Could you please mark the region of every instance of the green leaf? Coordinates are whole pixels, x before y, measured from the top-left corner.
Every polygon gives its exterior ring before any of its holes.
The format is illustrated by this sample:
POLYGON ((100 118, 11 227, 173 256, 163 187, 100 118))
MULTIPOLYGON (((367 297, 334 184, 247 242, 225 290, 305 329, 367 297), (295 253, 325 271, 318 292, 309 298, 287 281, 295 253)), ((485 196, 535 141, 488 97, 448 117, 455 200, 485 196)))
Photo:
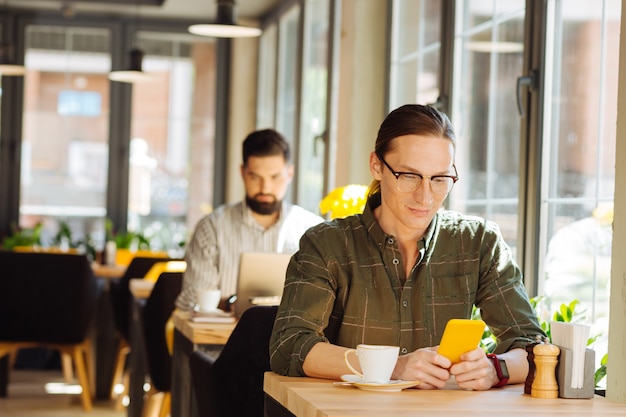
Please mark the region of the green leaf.
POLYGON ((40 237, 42 228, 43 227, 42 223, 37 223, 33 228, 29 229, 30 228, 21 229, 15 224, 11 224, 11 228, 12 234, 3 239, 2 247, 6 250, 11 250, 17 246, 31 246, 40 245, 41 241, 40 237))
POLYGON ((600 382, 606 377, 607 370, 608 354, 608 353, 603 356, 603 357, 600 362, 600 367, 595 371, 594 376, 594 381, 595 387, 598 387, 600 382))

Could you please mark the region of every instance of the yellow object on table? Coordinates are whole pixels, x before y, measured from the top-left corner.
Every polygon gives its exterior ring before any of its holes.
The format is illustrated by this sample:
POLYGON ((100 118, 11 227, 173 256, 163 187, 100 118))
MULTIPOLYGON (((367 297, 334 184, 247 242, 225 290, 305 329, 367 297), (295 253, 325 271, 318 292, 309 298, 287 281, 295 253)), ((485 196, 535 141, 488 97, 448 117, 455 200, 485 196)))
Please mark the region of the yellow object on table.
POLYGON ((49 253, 75 254, 79 254, 78 248, 62 248, 58 246, 43 247, 39 246, 16 246, 12 248, 14 252, 23 252, 28 253, 32 252, 49 253))
POLYGON ((164 251, 140 250, 132 251, 130 249, 118 248, 116 251, 116 265, 128 266, 134 257, 156 257, 158 258, 163 257, 168 257, 168 252, 164 251))
POLYGON ((156 282, 161 274, 161 273, 166 272, 184 272, 186 269, 186 261, 168 261, 166 262, 158 262, 153 265, 148 272, 144 275, 143 279, 154 282, 156 282))

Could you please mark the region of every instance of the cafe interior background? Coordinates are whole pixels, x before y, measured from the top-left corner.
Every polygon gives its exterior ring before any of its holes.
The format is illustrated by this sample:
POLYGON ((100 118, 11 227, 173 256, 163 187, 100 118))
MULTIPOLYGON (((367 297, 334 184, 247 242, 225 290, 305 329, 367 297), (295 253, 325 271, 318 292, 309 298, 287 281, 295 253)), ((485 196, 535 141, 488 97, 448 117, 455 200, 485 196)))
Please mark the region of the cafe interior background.
POLYGON ((623 257, 610 255, 626 241, 626 175, 616 161, 626 159, 624 119, 617 110, 624 106, 625 52, 620 53, 621 0, 456 0, 237 0, 234 11, 240 24, 263 29, 259 37, 227 39, 189 34, 188 26, 214 20, 218 2, 211 0, 6 0, 0 3, 1 44, 11 47, 13 63, 25 64, 25 75, 3 73, 0 124, 0 237, 6 237, 41 226, 41 246, 52 245, 62 226, 70 227, 69 246, 89 244, 101 252, 108 234, 130 232, 145 236, 151 247, 180 257, 196 221, 219 204, 241 200, 243 190, 238 172, 241 140, 255 128, 275 127, 290 140, 297 172, 287 199, 318 213, 322 198, 337 187, 369 183, 368 159, 379 125, 387 112, 404 103, 434 104, 449 115, 458 133, 457 164, 460 179, 448 198, 445 207, 497 221, 523 270, 528 290, 549 316, 562 303, 580 300, 576 310, 598 338, 594 345, 598 361, 609 351, 607 397, 626 401, 623 320, 626 310, 623 257), (146 79, 130 83, 109 80, 110 72, 127 68, 132 49, 143 51, 142 70, 146 79))

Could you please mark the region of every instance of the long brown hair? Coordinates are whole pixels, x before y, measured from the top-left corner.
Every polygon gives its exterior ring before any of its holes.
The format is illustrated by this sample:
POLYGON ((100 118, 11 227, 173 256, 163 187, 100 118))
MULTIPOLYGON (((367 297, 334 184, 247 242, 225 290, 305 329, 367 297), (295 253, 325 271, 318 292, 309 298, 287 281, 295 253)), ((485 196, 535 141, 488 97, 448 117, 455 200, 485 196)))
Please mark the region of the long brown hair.
MULTIPOLYGON (((401 136, 410 135, 428 135, 445 138, 451 141, 454 147, 456 145, 456 136, 452 124, 447 116, 442 112, 430 106, 415 104, 408 104, 397 108, 388 114, 380 126, 375 143, 375 152, 384 157, 393 147, 393 139, 401 136)), ((368 195, 374 194, 380 190, 380 181, 374 180, 370 183, 368 195)))

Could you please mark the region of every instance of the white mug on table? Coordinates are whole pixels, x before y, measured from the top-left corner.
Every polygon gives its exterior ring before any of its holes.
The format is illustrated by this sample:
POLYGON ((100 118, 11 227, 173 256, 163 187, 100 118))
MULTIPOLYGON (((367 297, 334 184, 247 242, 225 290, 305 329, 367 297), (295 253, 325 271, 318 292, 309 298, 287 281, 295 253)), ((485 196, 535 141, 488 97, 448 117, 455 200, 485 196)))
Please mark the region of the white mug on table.
POLYGON ((349 349, 344 354, 345 363, 353 373, 361 377, 364 381, 383 384, 388 383, 397 361, 399 353, 399 346, 373 345, 359 344, 356 349, 349 349), (355 353, 358 359, 362 372, 357 371, 350 363, 349 358, 350 353, 355 353))
POLYGON ((197 301, 198 307, 201 312, 208 312, 216 310, 218 308, 221 298, 221 291, 218 289, 208 289, 199 291, 197 297, 198 297, 197 301))

